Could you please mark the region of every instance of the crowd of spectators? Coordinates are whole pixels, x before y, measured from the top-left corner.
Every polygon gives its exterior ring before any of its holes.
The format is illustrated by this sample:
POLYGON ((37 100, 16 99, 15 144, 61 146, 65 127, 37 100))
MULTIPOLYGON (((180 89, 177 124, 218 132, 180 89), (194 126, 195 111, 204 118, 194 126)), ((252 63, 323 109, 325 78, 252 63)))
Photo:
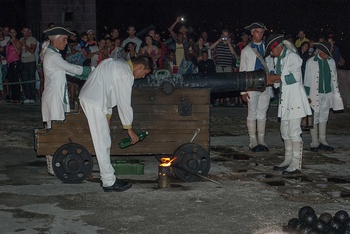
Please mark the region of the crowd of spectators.
MULTIPOLYGON (((135 25, 128 25, 126 38, 121 38, 119 28, 113 28, 103 35, 97 35, 93 29, 85 32, 79 32, 70 28, 76 35, 68 37, 68 44, 65 50, 61 51, 62 57, 72 64, 91 66, 97 66, 103 60, 107 58, 123 59, 128 60, 143 54, 153 58, 153 70, 166 69, 171 73, 184 74, 198 73, 203 74, 208 74, 224 72, 239 72, 240 60, 240 55, 243 48, 250 43, 251 35, 242 29, 240 36, 224 27, 214 41, 208 41, 208 31, 195 32, 192 27, 187 28, 183 23, 183 18, 177 17, 175 21, 169 25, 168 31, 169 37, 161 39, 162 35, 153 24, 137 32, 135 25)), ((15 103, 34 103, 40 101, 43 85, 43 73, 39 56, 41 44, 45 38, 34 38, 29 27, 22 27, 20 38, 15 28, 3 27, 0 31, 0 58, 2 65, 0 75, 0 100, 15 103)), ((344 61, 332 35, 327 38, 321 37, 317 39, 307 38, 304 31, 300 30, 295 41, 293 36, 287 34, 286 39, 290 40, 296 47, 300 56, 303 60, 302 70, 304 74, 306 61, 315 54, 313 43, 328 40, 332 45, 333 57, 338 67, 344 66, 344 61)), ((244 106, 238 91, 238 95, 213 97, 213 106, 244 106)), ((70 101, 74 102, 84 82, 73 77, 67 76, 70 93, 70 101)), ((48 28, 54 27, 55 23, 49 23, 48 28)))

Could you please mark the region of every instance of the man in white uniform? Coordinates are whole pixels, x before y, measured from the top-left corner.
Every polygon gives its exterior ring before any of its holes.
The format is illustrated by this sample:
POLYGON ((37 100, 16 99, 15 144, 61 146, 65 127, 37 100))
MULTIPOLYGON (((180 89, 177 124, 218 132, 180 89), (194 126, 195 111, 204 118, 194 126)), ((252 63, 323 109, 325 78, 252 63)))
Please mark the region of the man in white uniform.
MULTIPOLYGON (((265 135, 266 119, 267 112, 273 92, 271 86, 266 88, 264 92, 254 91, 241 92, 242 99, 247 102, 248 106, 247 127, 250 140, 249 147, 252 152, 269 151, 264 140, 265 135), (256 133, 258 131, 258 138, 257 140, 256 133)), ((266 73, 269 73, 271 69, 269 67, 272 63, 268 61, 272 57, 267 57, 264 61, 265 48, 262 40, 264 32, 266 29, 265 24, 257 22, 245 27, 245 30, 251 30, 252 40, 242 51, 241 54, 240 71, 255 71, 260 69, 264 69, 266 73)))
POLYGON ((311 145, 311 151, 316 152, 319 150, 332 151, 335 149, 329 145, 326 140, 326 127, 329 115, 329 111, 331 108, 335 111, 342 110, 344 109, 342 98, 341 98, 338 86, 337 68, 331 52, 331 44, 327 41, 322 43, 315 43, 316 48, 318 49, 318 53, 307 61, 305 72, 305 89, 308 96, 311 101, 310 105, 314 112, 314 128, 310 130, 312 140, 311 145))
MULTIPOLYGON (((42 96, 42 103, 41 107, 42 113, 42 118, 46 128, 51 128, 51 121, 61 121, 65 120, 65 113, 70 111, 69 100, 67 86, 66 74, 82 79, 86 79, 88 74, 90 73, 93 68, 80 66, 68 63, 67 61, 63 59, 59 51, 64 49, 67 44, 68 35, 74 35, 74 33, 67 30, 67 29, 60 27, 54 27, 44 31, 45 36, 49 38, 49 41, 45 41, 43 44, 40 56, 43 62, 43 68, 45 81, 44 84, 44 90, 42 96)), ((52 166, 52 155, 47 155, 48 174, 55 175, 52 166)))
POLYGON ((272 34, 267 39, 265 44, 266 48, 266 56, 270 54, 275 60, 275 65, 276 69, 275 74, 269 74, 267 81, 267 85, 275 84, 279 85, 281 90, 280 101, 278 108, 278 116, 281 120, 280 132, 284 141, 285 149, 285 158, 283 162, 272 169, 278 171, 283 171, 283 174, 300 174, 301 170, 303 146, 301 135, 301 120, 304 116, 312 114, 302 82, 302 74, 301 70, 302 60, 298 54, 294 45, 287 40, 284 40, 284 35, 278 34, 272 34))
POLYGON ((110 153, 111 142, 109 124, 112 113, 112 108, 117 106, 120 119, 124 129, 127 129, 129 135, 132 140, 132 144, 135 144, 139 139, 132 129, 133 115, 133 111, 131 105, 131 96, 134 79, 143 78, 151 71, 152 61, 146 56, 138 56, 127 62, 124 60, 116 60, 112 58, 103 60, 94 71, 90 74, 79 94, 80 103, 88 121, 91 135, 96 155, 100 170, 100 175, 104 192, 111 192, 115 191, 119 192, 127 190, 132 186, 129 182, 117 179, 114 173, 114 169, 111 164, 110 153))

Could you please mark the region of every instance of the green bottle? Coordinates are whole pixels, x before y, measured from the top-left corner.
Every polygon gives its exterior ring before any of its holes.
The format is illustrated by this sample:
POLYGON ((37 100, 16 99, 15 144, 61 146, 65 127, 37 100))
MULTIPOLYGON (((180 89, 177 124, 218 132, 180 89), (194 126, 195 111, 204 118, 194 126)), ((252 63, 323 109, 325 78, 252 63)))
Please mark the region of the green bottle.
MULTIPOLYGON (((131 138, 124 138, 122 139, 118 142, 119 148, 123 149, 124 148, 128 147, 132 145, 131 142, 132 141, 131 138)), ((141 141, 144 139, 145 139, 148 134, 148 132, 146 131, 142 131, 144 132, 139 132, 135 134, 138 136, 140 142, 141 141)))

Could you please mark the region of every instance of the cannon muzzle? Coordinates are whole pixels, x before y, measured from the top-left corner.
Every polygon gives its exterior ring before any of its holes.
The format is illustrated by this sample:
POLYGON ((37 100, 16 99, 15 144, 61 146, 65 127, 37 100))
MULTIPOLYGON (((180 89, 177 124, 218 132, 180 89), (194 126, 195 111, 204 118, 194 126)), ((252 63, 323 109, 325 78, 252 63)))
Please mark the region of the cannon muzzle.
POLYGON ((154 74, 150 74, 144 79, 135 80, 134 87, 135 89, 160 88, 164 92, 169 94, 173 92, 174 89, 189 88, 209 88, 212 93, 217 93, 235 91, 264 91, 266 88, 266 74, 264 70, 260 69, 260 70, 248 72, 225 73, 207 74, 170 74, 170 72, 166 70, 157 70, 154 74))

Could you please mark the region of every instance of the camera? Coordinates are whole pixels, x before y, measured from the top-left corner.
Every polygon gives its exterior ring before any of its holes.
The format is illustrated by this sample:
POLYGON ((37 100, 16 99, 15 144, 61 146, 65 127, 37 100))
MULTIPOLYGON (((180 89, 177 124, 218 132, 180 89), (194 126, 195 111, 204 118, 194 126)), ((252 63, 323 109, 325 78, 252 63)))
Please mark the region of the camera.
POLYGON ((228 39, 226 37, 222 37, 222 41, 224 41, 228 39))
POLYGON ((184 19, 185 18, 181 17, 181 21, 184 21, 184 19))

